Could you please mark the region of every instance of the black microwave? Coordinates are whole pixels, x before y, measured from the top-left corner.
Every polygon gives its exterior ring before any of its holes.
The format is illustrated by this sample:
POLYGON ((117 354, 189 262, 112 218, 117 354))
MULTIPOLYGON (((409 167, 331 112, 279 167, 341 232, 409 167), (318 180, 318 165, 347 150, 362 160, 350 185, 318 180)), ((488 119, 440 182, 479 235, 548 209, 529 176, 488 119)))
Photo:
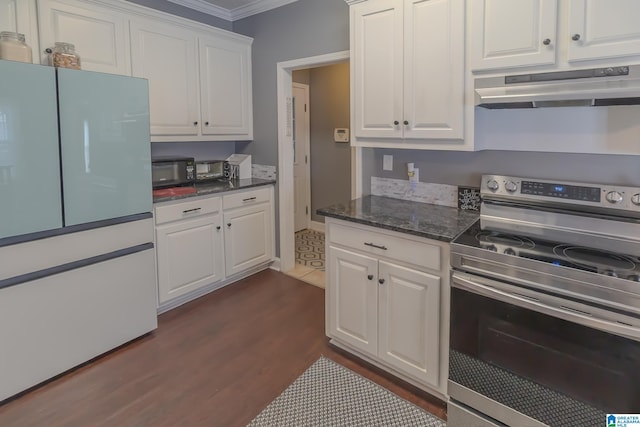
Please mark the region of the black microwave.
POLYGON ((153 189, 159 189, 173 187, 187 186, 194 185, 196 180, 195 161, 194 157, 154 157, 152 160, 152 179, 153 189))

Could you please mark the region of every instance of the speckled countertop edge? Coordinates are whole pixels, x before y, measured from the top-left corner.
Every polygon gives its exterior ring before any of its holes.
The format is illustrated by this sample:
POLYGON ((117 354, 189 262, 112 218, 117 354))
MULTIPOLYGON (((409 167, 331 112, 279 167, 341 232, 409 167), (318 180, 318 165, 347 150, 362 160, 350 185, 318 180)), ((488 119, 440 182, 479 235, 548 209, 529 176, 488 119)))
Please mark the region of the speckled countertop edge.
POLYGON ((343 204, 338 204, 319 209, 315 211, 320 215, 394 231, 446 242, 450 242, 479 219, 479 212, 461 210, 451 207, 410 201, 379 196, 366 196, 343 204))
POLYGON ((215 183, 196 184, 196 192, 188 194, 163 197, 153 197, 153 203, 160 203, 202 196, 239 190, 255 187, 275 184, 277 180, 268 180, 256 178, 249 178, 240 180, 213 182, 215 183))

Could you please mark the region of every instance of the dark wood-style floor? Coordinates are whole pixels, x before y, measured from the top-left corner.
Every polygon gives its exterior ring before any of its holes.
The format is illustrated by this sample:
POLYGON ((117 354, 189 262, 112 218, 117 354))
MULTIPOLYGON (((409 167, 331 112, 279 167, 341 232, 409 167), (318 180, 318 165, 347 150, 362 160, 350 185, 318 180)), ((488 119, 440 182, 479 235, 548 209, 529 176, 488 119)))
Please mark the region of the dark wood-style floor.
POLYGON ((324 333, 324 290, 271 270, 266 270, 160 316, 158 330, 0 406, 0 426, 244 426, 316 360, 323 355, 359 373, 440 417, 445 418, 444 404, 329 345, 324 333))

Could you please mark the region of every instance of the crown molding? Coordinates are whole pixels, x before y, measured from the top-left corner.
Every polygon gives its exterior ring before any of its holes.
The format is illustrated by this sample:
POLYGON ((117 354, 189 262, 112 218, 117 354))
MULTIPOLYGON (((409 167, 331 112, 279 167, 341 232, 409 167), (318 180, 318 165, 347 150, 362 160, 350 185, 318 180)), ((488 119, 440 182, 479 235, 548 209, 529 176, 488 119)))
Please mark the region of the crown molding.
MULTIPOLYGON (((286 5, 297 1, 299 0, 254 0, 254 1, 244 6, 232 9, 230 12, 232 21, 244 18, 286 5)), ((320 1, 322 0, 315 0, 320 1)))
POLYGON ((168 1, 191 9, 216 17, 229 21, 233 21, 231 12, 227 9, 214 5, 204 0, 168 0, 168 1))
POLYGON ((173 3, 216 17, 229 21, 233 21, 244 18, 286 5, 299 0, 255 0, 244 6, 238 7, 230 10, 219 6, 214 5, 205 0, 167 0, 173 3))

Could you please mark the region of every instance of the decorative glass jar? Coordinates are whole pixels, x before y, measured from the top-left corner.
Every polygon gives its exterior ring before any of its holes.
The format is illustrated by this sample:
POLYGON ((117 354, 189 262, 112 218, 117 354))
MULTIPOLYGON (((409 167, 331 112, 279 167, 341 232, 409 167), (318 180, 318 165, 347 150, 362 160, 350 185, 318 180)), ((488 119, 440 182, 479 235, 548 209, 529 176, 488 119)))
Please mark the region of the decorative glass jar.
POLYGON ((63 42, 56 42, 54 47, 50 53, 50 65, 56 67, 76 69, 79 70, 81 66, 80 56, 76 53, 74 44, 63 42))
POLYGON ((24 34, 14 32, 4 31, 0 33, 0 59, 32 63, 32 50, 26 43, 24 34))

